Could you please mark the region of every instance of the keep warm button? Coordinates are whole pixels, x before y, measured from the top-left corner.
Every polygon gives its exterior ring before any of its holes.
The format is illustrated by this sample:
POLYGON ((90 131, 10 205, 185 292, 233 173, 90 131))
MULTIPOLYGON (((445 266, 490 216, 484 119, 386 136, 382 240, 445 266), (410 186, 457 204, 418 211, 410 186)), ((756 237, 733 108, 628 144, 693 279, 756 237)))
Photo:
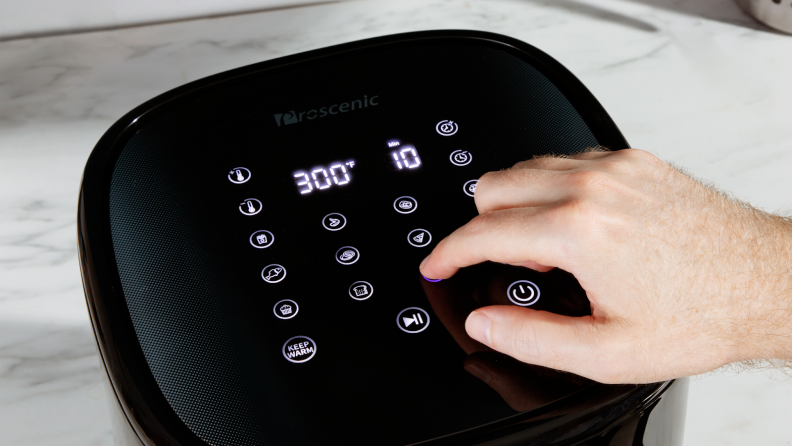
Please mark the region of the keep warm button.
POLYGON ((291 338, 284 343, 282 351, 285 358, 292 363, 303 363, 308 361, 315 356, 317 348, 315 342, 310 338, 303 336, 297 336, 291 338))

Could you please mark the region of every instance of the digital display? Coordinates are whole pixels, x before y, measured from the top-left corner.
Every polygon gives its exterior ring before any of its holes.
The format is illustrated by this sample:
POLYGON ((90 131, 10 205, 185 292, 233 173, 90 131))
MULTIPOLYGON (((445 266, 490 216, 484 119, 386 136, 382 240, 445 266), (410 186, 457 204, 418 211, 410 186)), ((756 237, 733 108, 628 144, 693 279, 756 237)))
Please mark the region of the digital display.
MULTIPOLYGON (((325 190, 337 186, 349 185, 351 181, 350 171, 355 165, 355 161, 351 160, 344 163, 338 162, 331 163, 327 166, 317 166, 309 170, 299 170, 292 174, 300 195, 310 194, 315 190, 325 190)), ((393 140, 386 143, 391 150, 388 155, 387 162, 389 170, 395 171, 416 169, 422 165, 421 159, 414 145, 408 144, 402 144, 398 141, 393 140)))
POLYGON ((298 171, 293 174, 300 194, 308 194, 315 190, 323 190, 328 189, 334 186, 343 186, 349 184, 351 179, 348 169, 354 168, 355 163, 354 159, 344 163, 332 163, 329 167, 317 166, 309 171, 298 171))
POLYGON ((393 151, 390 153, 391 169, 393 170, 414 169, 418 167, 422 164, 416 149, 413 145, 402 145, 398 142, 390 142, 389 147, 398 147, 398 150, 393 151))

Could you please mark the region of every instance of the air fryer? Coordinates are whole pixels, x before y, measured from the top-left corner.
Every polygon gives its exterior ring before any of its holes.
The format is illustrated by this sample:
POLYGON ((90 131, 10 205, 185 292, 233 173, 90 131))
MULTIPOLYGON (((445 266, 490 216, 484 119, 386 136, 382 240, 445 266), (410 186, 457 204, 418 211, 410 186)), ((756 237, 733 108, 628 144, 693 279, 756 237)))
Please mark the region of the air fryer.
POLYGON ((187 84, 143 104, 116 122, 101 138, 86 165, 79 203, 79 245, 87 302, 108 379, 117 445, 318 445, 680 445, 686 394, 684 384, 672 381, 643 385, 605 385, 568 373, 523 363, 491 350, 467 336, 463 322, 472 309, 490 305, 514 305, 576 317, 591 314, 586 294, 572 275, 557 269, 546 273, 489 262, 463 269, 447 281, 422 278, 417 266, 439 241, 478 214, 473 199, 479 176, 543 154, 572 154, 596 146, 617 150, 629 147, 619 130, 589 91, 559 63, 528 44, 496 34, 464 31, 437 31, 396 35, 340 45, 239 68, 187 84))

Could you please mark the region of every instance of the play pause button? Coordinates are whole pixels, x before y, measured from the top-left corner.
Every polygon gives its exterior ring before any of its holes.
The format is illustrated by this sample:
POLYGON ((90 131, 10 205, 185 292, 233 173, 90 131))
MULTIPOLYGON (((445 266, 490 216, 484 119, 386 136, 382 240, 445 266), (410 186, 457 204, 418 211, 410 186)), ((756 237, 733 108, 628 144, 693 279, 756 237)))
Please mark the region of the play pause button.
POLYGON ((409 307, 400 312, 397 317, 397 324, 401 330, 407 333, 418 333, 423 331, 428 327, 430 320, 428 313, 423 309, 416 307, 409 307))

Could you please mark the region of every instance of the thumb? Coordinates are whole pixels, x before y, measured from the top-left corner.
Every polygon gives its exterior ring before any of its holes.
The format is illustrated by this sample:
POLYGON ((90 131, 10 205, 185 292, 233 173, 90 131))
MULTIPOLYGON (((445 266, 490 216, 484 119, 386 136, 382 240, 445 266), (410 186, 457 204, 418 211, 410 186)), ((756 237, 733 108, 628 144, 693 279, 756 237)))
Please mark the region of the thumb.
POLYGON ((527 363, 570 372, 602 382, 610 381, 609 377, 601 376, 601 367, 597 367, 603 355, 599 348, 601 335, 600 328, 594 328, 592 316, 578 317, 571 317, 514 306, 489 306, 472 311, 466 320, 465 327, 469 336, 497 351, 527 363))

